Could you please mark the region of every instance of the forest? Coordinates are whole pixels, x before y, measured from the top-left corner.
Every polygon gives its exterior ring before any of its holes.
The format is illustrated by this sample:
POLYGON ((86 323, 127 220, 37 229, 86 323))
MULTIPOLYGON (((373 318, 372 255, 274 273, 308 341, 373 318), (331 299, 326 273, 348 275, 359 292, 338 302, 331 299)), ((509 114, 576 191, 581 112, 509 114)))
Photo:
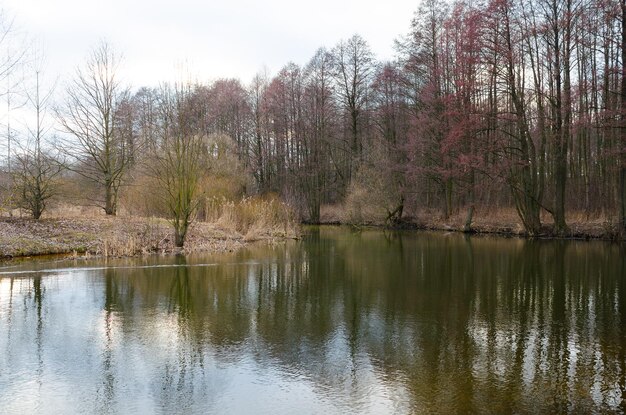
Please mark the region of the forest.
POLYGON ((626 0, 512 0, 462 1, 424 0, 418 6, 407 33, 399 33, 395 43, 396 57, 391 61, 378 61, 367 41, 357 34, 318 51, 304 64, 289 62, 274 75, 261 71, 250 82, 226 77, 205 83, 190 80, 131 88, 118 82, 119 55, 107 43, 98 44, 64 89, 62 102, 52 104, 38 86, 26 97, 36 116, 22 138, 12 137, 10 128, 2 179, 3 209, 23 208, 39 219, 48 201, 71 200, 99 205, 108 216, 123 210, 134 215, 171 217, 182 245, 189 222, 243 197, 273 197, 285 203, 303 223, 328 222, 331 209, 342 210, 342 223, 383 223, 394 227, 416 222, 421 215, 435 215, 443 220, 462 212, 468 231, 476 215, 488 215, 501 208, 515 211, 526 235, 568 235, 570 220, 604 219, 617 235, 626 233, 626 0), (55 135, 41 126, 40 118, 47 110, 63 132, 55 135))

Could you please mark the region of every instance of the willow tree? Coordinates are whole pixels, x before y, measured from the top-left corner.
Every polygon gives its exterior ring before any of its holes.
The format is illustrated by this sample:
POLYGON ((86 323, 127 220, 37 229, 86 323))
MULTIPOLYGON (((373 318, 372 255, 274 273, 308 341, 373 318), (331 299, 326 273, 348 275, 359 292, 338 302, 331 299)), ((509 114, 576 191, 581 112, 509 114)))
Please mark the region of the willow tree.
POLYGON ((117 103, 124 93, 117 78, 118 57, 107 43, 102 43, 92 51, 84 67, 79 67, 74 78, 66 90, 67 99, 64 106, 57 110, 57 116, 62 126, 72 139, 64 139, 64 151, 72 161, 70 168, 100 188, 103 194, 94 201, 103 208, 107 215, 115 215, 117 211, 117 203, 119 190, 132 158, 133 149, 129 147, 127 140, 117 132, 115 118, 117 103))
POLYGON ((148 169, 159 187, 159 192, 162 196, 166 207, 169 212, 174 229, 175 246, 183 248, 188 230, 199 204, 200 180, 204 172, 204 162, 206 158, 206 140, 195 128, 193 107, 189 99, 191 87, 184 86, 173 90, 168 87, 160 90, 160 109, 161 123, 158 135, 152 145, 152 154, 148 162, 148 169))

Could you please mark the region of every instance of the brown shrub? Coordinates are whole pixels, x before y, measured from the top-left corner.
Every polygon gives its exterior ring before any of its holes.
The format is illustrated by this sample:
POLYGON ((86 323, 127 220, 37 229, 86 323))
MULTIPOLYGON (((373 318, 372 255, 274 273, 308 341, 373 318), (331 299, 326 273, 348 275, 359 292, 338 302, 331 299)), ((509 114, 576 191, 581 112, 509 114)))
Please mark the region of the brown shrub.
POLYGON ((214 200, 214 216, 219 215, 217 221, 218 226, 235 231, 243 235, 245 240, 254 240, 278 237, 297 237, 299 233, 299 226, 294 213, 290 207, 274 196, 267 197, 254 197, 244 198, 237 202, 223 200, 220 204, 219 198, 214 200))

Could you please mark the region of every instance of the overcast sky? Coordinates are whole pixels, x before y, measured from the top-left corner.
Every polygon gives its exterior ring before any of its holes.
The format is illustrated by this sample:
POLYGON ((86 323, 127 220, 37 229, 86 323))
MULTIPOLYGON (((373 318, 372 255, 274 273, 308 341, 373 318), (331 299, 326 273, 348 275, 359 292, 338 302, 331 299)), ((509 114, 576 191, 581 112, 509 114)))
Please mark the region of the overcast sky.
POLYGON ((340 40, 358 33, 366 39, 379 59, 393 58, 393 40, 408 31, 411 18, 418 5, 416 0, 361 1, 357 0, 322 0, 303 2, 284 0, 253 1, 249 0, 175 0, 5 0, 3 8, 14 17, 17 26, 44 47, 48 71, 62 80, 72 75, 75 67, 84 61, 90 50, 102 39, 108 41, 123 57, 121 69, 123 79, 133 86, 154 85, 161 81, 180 79, 181 70, 202 81, 223 77, 237 77, 247 84, 254 74, 265 67, 273 74, 289 61, 304 65, 321 45, 330 48, 340 40))

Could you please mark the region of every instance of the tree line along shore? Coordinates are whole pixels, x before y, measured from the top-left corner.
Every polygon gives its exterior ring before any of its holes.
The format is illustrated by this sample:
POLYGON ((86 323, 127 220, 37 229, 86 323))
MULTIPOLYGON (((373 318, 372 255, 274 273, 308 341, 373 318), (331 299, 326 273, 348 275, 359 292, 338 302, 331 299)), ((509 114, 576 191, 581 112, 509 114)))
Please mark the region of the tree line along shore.
MULTIPOLYGON (((208 223, 253 222, 256 214, 272 228, 295 229, 298 223, 343 223, 513 234, 517 235, 624 239, 626 232, 626 8, 623 3, 555 0, 466 2, 425 0, 418 6, 407 33, 398 35, 394 60, 377 60, 367 41, 358 34, 318 50, 307 63, 288 63, 274 75, 261 71, 249 82, 225 77, 208 82, 183 81, 151 87, 130 87, 120 82, 121 55, 105 42, 98 44, 56 95, 42 86, 43 67, 29 67, 29 87, 19 94, 7 90, 6 98, 33 112, 23 132, 8 129, 7 154, 0 176, 0 207, 7 213, 18 209, 39 220, 52 205, 97 206, 108 216, 166 218, 173 235, 167 240, 182 250, 189 232, 208 223)), ((24 52, 2 62, 4 75, 18 67, 24 52)), ((1 221, 7 233, 14 220, 1 221)))
MULTIPOLYGON (((233 252, 246 246, 250 243, 262 241, 275 243, 300 238, 305 231, 296 220, 279 221, 270 219, 266 214, 263 220, 254 215, 246 220, 236 219, 232 213, 205 221, 194 221, 191 225, 184 249, 176 247, 171 222, 162 218, 148 218, 128 216, 107 216, 91 211, 88 215, 65 214, 61 217, 55 208, 55 214, 37 220, 27 217, 0 217, 0 260, 47 255, 62 255, 76 258, 103 257, 127 257, 156 254, 211 252, 233 252)), ((461 214, 453 215, 444 221, 435 214, 426 215, 392 226, 395 230, 461 232, 479 235, 495 235, 507 237, 528 237, 514 211, 501 211, 490 215, 477 215, 471 229, 466 229, 466 217, 461 214)), ((623 240, 611 224, 600 220, 581 220, 577 222, 574 217, 570 222, 569 235, 554 235, 551 226, 547 226, 535 237, 617 241, 623 240)), ((366 227, 390 228, 389 224, 382 221, 366 221, 358 223, 347 221, 345 210, 331 206, 322 207, 322 225, 349 225, 353 231, 366 227)))

